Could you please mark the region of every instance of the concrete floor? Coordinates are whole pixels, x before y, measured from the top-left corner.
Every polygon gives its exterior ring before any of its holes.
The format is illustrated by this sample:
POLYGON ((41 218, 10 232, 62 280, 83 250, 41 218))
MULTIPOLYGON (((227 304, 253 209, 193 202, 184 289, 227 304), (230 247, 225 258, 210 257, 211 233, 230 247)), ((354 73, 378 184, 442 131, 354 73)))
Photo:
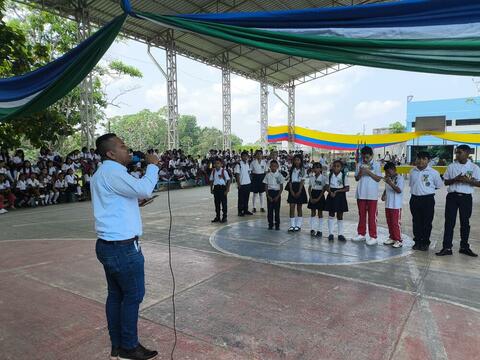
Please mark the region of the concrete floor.
MULTIPOLYGON (((436 258, 432 248, 429 253, 407 252, 404 256, 352 264, 327 265, 270 264, 224 254, 210 245, 210 236, 223 225, 212 225, 212 200, 207 188, 171 191, 174 219, 172 237, 173 264, 177 282, 176 294, 178 341, 174 359, 351 359, 355 360, 396 359, 456 359, 461 360, 480 359, 480 261, 456 253, 450 258, 436 258)), ((95 238, 90 203, 77 203, 44 208, 13 211, 0 217, 0 359, 108 359, 109 346, 104 311, 106 289, 103 271, 94 254, 95 238)), ((168 212, 165 193, 161 193, 155 202, 142 210, 144 223, 143 250, 146 260, 147 295, 142 305, 139 333, 144 344, 159 350, 161 359, 169 359, 173 340, 171 294, 172 284, 168 266, 168 212)), ((434 248, 439 250, 443 228, 444 189, 437 194, 437 211, 432 238, 434 248)), ((480 251, 479 201, 475 201, 471 235, 472 248, 480 251)), ((236 191, 229 196, 230 211, 229 224, 253 219, 236 217, 236 191)), ((344 218, 354 222, 357 216, 352 191, 349 197, 350 212, 344 218)), ((406 205, 402 232, 411 236, 411 219, 406 205)), ((385 226, 384 214, 380 211, 379 226, 385 226)), ((287 208, 285 202, 282 208, 285 227, 287 208)), ((259 221, 263 215, 257 214, 253 218, 259 221)), ((265 229, 259 229, 259 238, 265 229)))

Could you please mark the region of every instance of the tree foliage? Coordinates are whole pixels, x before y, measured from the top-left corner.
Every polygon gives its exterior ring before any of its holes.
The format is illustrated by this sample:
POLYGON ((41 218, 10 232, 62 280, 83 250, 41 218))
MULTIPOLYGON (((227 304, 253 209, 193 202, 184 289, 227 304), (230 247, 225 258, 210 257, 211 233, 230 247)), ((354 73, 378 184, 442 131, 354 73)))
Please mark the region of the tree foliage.
POLYGON ((401 122, 397 121, 398 122, 391 123, 389 126, 389 130, 393 133, 401 133, 405 132, 406 128, 401 122))
MULTIPOLYGON (((110 119, 110 130, 115 133, 125 141, 127 145, 133 149, 145 151, 151 148, 163 151, 167 149, 167 110, 165 107, 156 112, 148 110, 143 110, 136 114, 121 116, 117 116, 110 119)), ((200 127, 197 123, 196 117, 191 115, 181 115, 178 121, 179 145, 186 153, 194 155, 203 155, 213 148, 217 149, 222 148, 223 140, 222 132, 218 129, 210 127, 200 127)), ((241 146, 242 140, 238 137, 232 134, 232 148, 236 149, 241 146)))
MULTIPOLYGON (((0 0, 0 67, 0 77, 4 78, 24 74, 48 63, 61 56, 79 44, 77 23, 47 12, 6 0, 0 0)), ((80 88, 78 87, 47 109, 26 117, 15 118, 7 123, 0 124, 0 143, 11 148, 17 147, 26 141, 35 146, 39 146, 49 143, 58 145, 60 140, 79 131, 80 117, 80 88)), ((107 105, 115 102, 108 99, 106 95, 106 87, 110 79, 117 79, 123 76, 142 77, 140 70, 115 60, 106 65, 98 65, 93 71, 93 102, 97 119, 104 117, 103 110, 107 105)), ((117 98, 130 90, 120 93, 117 98)))

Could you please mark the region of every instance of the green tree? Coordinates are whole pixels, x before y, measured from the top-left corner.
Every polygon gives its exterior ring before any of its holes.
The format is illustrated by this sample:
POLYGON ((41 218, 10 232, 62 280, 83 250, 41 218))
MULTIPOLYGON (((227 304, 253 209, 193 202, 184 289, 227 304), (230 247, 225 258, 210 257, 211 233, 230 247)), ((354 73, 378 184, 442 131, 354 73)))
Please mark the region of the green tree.
POLYGON ((401 133, 405 132, 406 128, 401 122, 397 121, 397 122, 392 123, 389 125, 389 129, 391 132, 392 133, 401 133))
MULTIPOLYGON (((77 23, 47 12, 9 1, 0 0, 0 67, 0 77, 9 77, 26 73, 56 59, 79 44, 77 23), (4 14, 9 14, 7 20, 4 14)), ((74 134, 79 131, 80 117, 80 90, 78 86, 67 95, 49 108, 27 117, 16 118, 6 124, 0 124, 0 143, 10 147, 16 147, 26 141, 35 146, 40 146, 46 143, 55 144, 62 143, 66 136, 74 134)), ((103 109, 112 102, 107 99, 105 87, 109 79, 116 79, 122 76, 142 77, 141 72, 137 69, 116 60, 106 65, 98 65, 93 72, 93 98, 96 111, 96 118, 100 119, 104 116, 103 109)))

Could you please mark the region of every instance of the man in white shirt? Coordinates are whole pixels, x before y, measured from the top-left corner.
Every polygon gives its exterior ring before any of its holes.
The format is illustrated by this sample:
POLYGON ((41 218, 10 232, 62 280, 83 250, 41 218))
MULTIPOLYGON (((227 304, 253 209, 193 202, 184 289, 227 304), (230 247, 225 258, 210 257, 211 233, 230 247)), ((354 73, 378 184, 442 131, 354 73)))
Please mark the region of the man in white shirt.
POLYGON ((460 235, 461 239, 459 252, 468 256, 477 257, 478 255, 471 250, 468 242, 469 238, 470 228, 469 220, 472 213, 472 195, 474 191, 474 187, 480 187, 480 168, 468 159, 471 149, 468 145, 461 145, 456 148, 456 161, 448 166, 447 170, 444 175, 444 182, 448 187, 448 193, 446 198, 444 231, 443 246, 441 251, 435 254, 438 256, 452 255, 453 234, 457 216, 457 212, 459 212, 460 218, 460 235))
POLYGON ((355 178, 357 182, 356 197, 359 214, 359 218, 357 230, 357 236, 352 239, 354 241, 366 241, 367 245, 377 245, 377 208, 379 188, 379 182, 382 178, 382 175, 379 163, 373 160, 373 151, 371 147, 365 146, 360 151, 362 159, 356 168, 355 174, 355 178), (369 239, 366 239, 367 225, 367 215, 368 217, 368 225, 369 239))
POLYGON ((140 179, 136 179, 127 172, 127 166, 131 160, 127 147, 122 140, 114 134, 105 134, 96 140, 97 151, 101 155, 103 163, 93 176, 91 182, 92 203, 96 230, 98 237, 96 248, 97 257, 104 267, 108 286, 108 295, 106 303, 106 312, 110 337, 112 345, 111 357, 126 359, 150 359, 156 356, 159 352, 146 349, 138 342, 137 327, 139 306, 143 299, 145 292, 144 258, 137 238, 142 235, 142 227, 138 199, 148 199, 158 181, 158 158, 152 154, 147 154, 145 158, 148 165, 144 176, 140 179))
POLYGON ((442 187, 442 180, 438 172, 429 166, 430 156, 428 152, 420 151, 416 157, 416 167, 411 170, 409 176, 409 182, 411 195, 410 202, 410 208, 412 216, 412 220, 414 239, 415 244, 411 249, 423 251, 428 251, 430 243, 430 238, 434 216, 435 198, 434 200, 435 191, 442 187))
POLYGON ((247 151, 242 151, 241 156, 241 160, 235 167, 234 171, 236 178, 238 189, 238 216, 253 215, 248 209, 249 196, 250 192, 251 181, 250 176, 250 167, 248 163, 248 159, 249 155, 247 151))

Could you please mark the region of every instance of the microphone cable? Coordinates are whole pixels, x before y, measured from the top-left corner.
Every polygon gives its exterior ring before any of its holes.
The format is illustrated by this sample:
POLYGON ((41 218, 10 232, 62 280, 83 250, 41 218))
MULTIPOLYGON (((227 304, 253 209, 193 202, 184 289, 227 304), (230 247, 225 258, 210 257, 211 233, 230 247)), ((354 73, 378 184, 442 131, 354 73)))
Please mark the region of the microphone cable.
POLYGON ((175 277, 172 264, 171 237, 172 224, 173 220, 172 213, 170 198, 170 183, 171 179, 169 178, 167 182, 167 199, 169 214, 168 242, 169 264, 170 271, 172 279, 172 306, 174 339, 174 343, 171 352, 170 356, 171 360, 175 359, 174 358, 174 354, 177 344, 176 316, 176 309, 175 298, 176 284, 175 277))

